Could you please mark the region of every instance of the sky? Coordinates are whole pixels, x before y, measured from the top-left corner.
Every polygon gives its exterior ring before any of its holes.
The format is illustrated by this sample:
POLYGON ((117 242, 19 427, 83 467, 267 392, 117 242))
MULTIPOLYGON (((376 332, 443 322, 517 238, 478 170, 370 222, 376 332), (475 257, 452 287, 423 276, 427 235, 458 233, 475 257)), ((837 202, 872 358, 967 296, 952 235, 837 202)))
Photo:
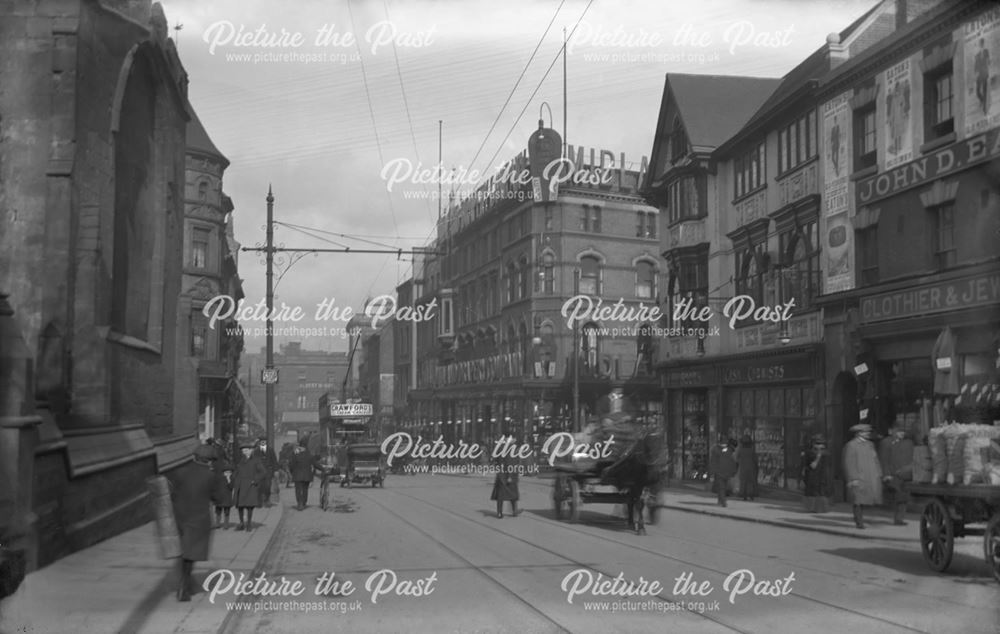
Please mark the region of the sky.
MULTIPOLYGON (((541 117, 562 134, 565 114, 568 144, 610 150, 633 165, 650 154, 666 73, 780 77, 874 5, 876 0, 708 0, 697 2, 666 0, 348 0, 280 2, 273 0, 167 0, 162 3, 190 81, 189 99, 217 148, 230 160, 222 188, 233 200, 236 239, 246 248, 263 244, 268 186, 274 190, 275 242, 294 248, 408 249, 429 245, 438 213, 437 185, 432 172, 438 163, 440 122, 441 162, 445 168, 488 175, 522 150, 541 117), (566 113, 563 109, 563 29, 568 34, 566 113)), ((275 305, 299 309, 302 318, 277 320, 276 345, 298 339, 307 349, 346 350, 345 310, 362 311, 366 299, 395 293, 395 287, 409 276, 411 264, 406 254, 323 254, 310 254, 278 269, 275 305), (322 301, 329 309, 323 320, 315 317, 322 301)), ((264 300, 264 261, 253 252, 242 252, 238 263, 248 306, 264 300)), ((264 345, 263 320, 243 319, 247 352, 256 352, 264 345)), ((220 302, 214 308, 223 319, 227 307, 220 302)))

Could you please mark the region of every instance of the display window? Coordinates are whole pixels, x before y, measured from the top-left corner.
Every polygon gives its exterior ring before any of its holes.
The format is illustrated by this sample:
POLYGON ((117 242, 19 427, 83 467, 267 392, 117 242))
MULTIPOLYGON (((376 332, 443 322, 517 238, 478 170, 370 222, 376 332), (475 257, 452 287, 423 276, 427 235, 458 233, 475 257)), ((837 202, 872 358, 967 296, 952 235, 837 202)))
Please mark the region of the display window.
POLYGON ((708 478, 708 456, 710 445, 708 422, 707 390, 696 390, 694 391, 685 391, 682 396, 683 435, 682 442, 682 478, 688 480, 703 480, 708 478))

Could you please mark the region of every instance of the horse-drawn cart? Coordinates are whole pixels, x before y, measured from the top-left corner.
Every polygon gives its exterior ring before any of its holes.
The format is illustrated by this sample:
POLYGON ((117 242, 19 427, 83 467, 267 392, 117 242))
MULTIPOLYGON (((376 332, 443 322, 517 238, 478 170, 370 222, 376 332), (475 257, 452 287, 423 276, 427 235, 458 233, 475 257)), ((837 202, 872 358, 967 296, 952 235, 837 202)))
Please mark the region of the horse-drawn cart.
POLYGON ((578 522, 581 506, 586 503, 623 504, 627 510, 627 521, 637 534, 645 534, 644 509, 649 508, 649 523, 655 525, 659 508, 657 499, 665 458, 661 435, 637 430, 633 435, 613 440, 619 446, 613 458, 604 460, 578 455, 554 463, 553 505, 557 519, 568 519, 572 522, 578 522))
POLYGON ((981 484, 962 485, 911 483, 906 488, 912 496, 927 499, 920 521, 920 537, 922 553, 929 567, 938 572, 943 572, 950 566, 954 552, 954 538, 980 534, 981 529, 968 528, 969 524, 986 523, 986 528, 982 531, 985 559, 994 577, 1000 582, 1000 486, 981 484))

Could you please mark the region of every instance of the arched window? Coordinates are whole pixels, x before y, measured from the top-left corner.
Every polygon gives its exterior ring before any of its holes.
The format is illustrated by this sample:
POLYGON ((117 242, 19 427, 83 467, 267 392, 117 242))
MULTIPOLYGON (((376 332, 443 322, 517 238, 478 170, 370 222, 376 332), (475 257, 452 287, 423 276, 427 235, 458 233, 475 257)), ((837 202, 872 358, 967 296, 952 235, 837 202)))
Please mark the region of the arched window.
POLYGON ((635 293, 637 298, 644 299, 650 299, 654 297, 655 292, 656 276, 655 265, 647 260, 642 260, 636 263, 636 274, 635 293))
POLYGON ((540 274, 540 278, 542 283, 542 292, 546 294, 554 294, 554 258, 553 253, 547 252, 543 255, 542 262, 542 270, 540 274))
POLYGON ((600 260, 595 256, 590 255, 580 258, 580 272, 578 286, 578 293, 588 295, 597 296, 601 294, 601 267, 600 260))
POLYGON ((780 272, 781 294, 775 301, 786 302, 795 298, 795 309, 804 310, 811 307, 819 292, 820 278, 819 260, 820 252, 816 221, 811 221, 799 226, 793 230, 782 234, 780 238, 783 266, 780 272))
POLYGON ((209 184, 207 180, 201 180, 198 185, 198 199, 201 201, 206 201, 208 192, 209 184))

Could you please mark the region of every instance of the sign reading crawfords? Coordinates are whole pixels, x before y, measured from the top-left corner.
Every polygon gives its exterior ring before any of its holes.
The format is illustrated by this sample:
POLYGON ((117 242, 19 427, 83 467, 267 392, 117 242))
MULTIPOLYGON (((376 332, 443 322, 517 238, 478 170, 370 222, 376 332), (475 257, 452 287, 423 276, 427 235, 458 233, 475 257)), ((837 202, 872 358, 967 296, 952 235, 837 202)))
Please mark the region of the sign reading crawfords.
POLYGON ((347 417, 370 416, 373 414, 373 405, 369 403, 332 403, 329 405, 330 417, 347 417))
POLYGON ((985 133, 952 145, 934 153, 858 182, 856 186, 856 200, 858 205, 864 205, 926 183, 951 173, 957 172, 978 163, 984 162, 1000 155, 1000 129, 994 129, 985 133))
POLYGON ((875 295, 861 299, 861 322, 867 323, 977 307, 1000 303, 1000 271, 902 289, 895 291, 875 295))

